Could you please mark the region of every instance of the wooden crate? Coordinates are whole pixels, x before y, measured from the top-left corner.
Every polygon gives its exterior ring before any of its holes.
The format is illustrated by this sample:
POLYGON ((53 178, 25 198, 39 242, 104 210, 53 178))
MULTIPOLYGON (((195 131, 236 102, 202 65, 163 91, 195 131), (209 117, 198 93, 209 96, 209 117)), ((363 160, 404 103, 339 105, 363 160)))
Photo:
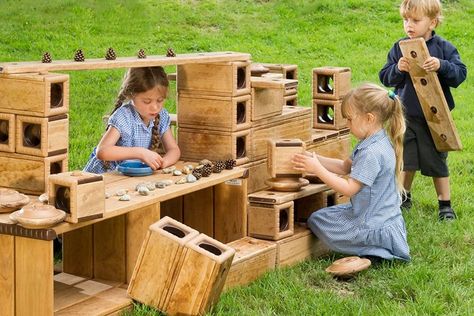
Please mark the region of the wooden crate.
POLYGON ((12 153, 6 153, 0 152, 0 187, 5 187, 14 189, 24 193, 35 194, 39 195, 47 191, 48 183, 48 179, 49 175, 67 171, 68 167, 68 158, 67 154, 45 157, 30 156, 12 153))
POLYGON ((267 163, 267 159, 257 160, 240 166, 244 168, 247 168, 248 172, 248 182, 247 190, 249 194, 252 193, 269 188, 269 186, 264 182, 271 177, 268 171, 267 163))
POLYGON ((65 221, 74 223, 102 217, 105 210, 105 186, 103 176, 91 173, 78 171, 50 175, 48 180, 49 184, 48 188, 49 203, 59 209, 64 210, 67 214, 65 221))
POLYGON ((183 223, 188 226, 200 232, 212 237, 214 236, 214 194, 213 187, 209 187, 183 196, 183 223))
POLYGON ((238 286, 246 285, 252 282, 267 272, 275 268, 276 256, 276 244, 269 241, 257 239, 250 237, 244 237, 242 238, 227 244, 229 246, 235 249, 236 251, 224 288, 226 290, 238 286))
POLYGON ((329 253, 329 249, 319 240, 315 236, 310 230, 303 225, 295 224, 294 233, 293 235, 275 242, 277 246, 276 259, 276 266, 278 267, 291 266, 312 257, 320 257, 329 253))
POLYGON ((285 94, 285 87, 283 83, 278 81, 275 81, 269 78, 255 77, 251 77, 252 99, 252 121, 256 121, 260 119, 281 114, 283 106, 285 102, 284 98, 285 94))
POLYGON ((133 299, 145 304, 152 306, 162 311, 166 310, 171 292, 177 280, 178 275, 185 258, 186 252, 189 250, 184 245, 199 235, 197 231, 179 222, 168 217, 165 217, 150 226, 141 248, 127 292, 133 299))
POLYGON ((178 144, 181 151, 181 159, 191 161, 199 161, 203 159, 218 160, 223 160, 231 158, 236 160, 238 166, 249 161, 250 143, 250 130, 244 130, 237 132, 231 132, 209 131, 197 129, 183 128, 178 128, 178 144))
POLYGON ((252 138, 250 158, 253 161, 259 160, 267 158, 267 145, 269 140, 278 139, 300 139, 305 142, 311 139, 311 129, 312 123, 311 108, 304 107, 284 106, 282 115, 264 119, 254 122, 251 129, 252 133, 252 138))
POLYGON ((26 74, 4 75, 0 75, 0 112, 20 114, 32 116, 45 117, 53 116, 67 113, 69 109, 69 75, 49 73, 47 74, 26 74))
POLYGON ((204 234, 201 234, 189 242, 185 246, 187 250, 184 256, 182 265, 173 288, 169 292, 169 302, 163 311, 169 315, 203 315, 218 301, 231 265, 236 250, 209 237, 204 234))
POLYGON ((250 62, 244 61, 240 62, 201 63, 181 65, 177 66, 177 85, 178 93, 187 92, 194 95, 237 96, 246 94, 250 94, 250 62))
POLYGON ((338 100, 313 99, 313 128, 329 129, 333 129, 338 130, 347 128, 347 119, 343 117, 342 112, 342 101, 338 100))
POLYGON ((251 125, 251 99, 249 94, 236 97, 206 96, 195 95, 184 93, 178 94, 177 117, 180 127, 211 130, 228 132, 232 132, 249 129, 251 125))
POLYGON ((53 116, 44 118, 18 115, 16 117, 16 152, 31 155, 45 157, 67 153, 69 142, 69 120, 67 114, 53 116))
POLYGON ((295 222, 301 222, 305 223, 312 213, 320 209, 337 204, 337 198, 338 194, 334 191, 330 189, 325 191, 294 200, 294 214, 295 222))
POLYGON ((268 171, 272 178, 281 177, 301 177, 302 173, 294 169, 294 165, 291 161, 295 154, 305 154, 305 143, 299 139, 279 139, 277 140, 270 140, 268 143, 268 171))
POLYGON ((0 151, 7 152, 15 152, 15 142, 16 144, 15 137, 15 115, 6 113, 0 113, 0 151))
POLYGON ((285 79, 298 79, 298 68, 296 64, 280 64, 264 63, 261 65, 267 68, 268 68, 271 73, 281 73, 285 79))
POLYGON ((313 68, 312 87, 312 99, 325 99, 338 100, 344 97, 344 96, 351 88, 351 69, 347 67, 338 67, 327 66, 325 67, 313 68))
POLYGON ((415 39, 400 41, 400 48, 404 57, 409 58, 410 68, 410 75, 423 112, 437 150, 443 152, 461 150, 462 146, 460 138, 456 128, 438 77, 437 72, 427 72, 421 67, 426 59, 430 57, 428 49, 424 40, 420 38, 415 39))
POLYGON ((286 203, 270 205, 268 204, 250 203, 248 211, 248 232, 249 236, 258 238, 274 240, 278 240, 292 235, 294 230, 294 203, 292 201, 286 203))

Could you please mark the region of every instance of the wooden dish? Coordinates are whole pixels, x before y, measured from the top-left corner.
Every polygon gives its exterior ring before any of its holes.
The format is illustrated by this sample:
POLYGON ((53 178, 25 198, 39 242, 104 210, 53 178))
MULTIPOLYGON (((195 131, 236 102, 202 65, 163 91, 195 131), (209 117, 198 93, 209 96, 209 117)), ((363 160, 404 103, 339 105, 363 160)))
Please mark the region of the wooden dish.
POLYGON ((26 228, 38 229, 41 228, 48 228, 65 219, 66 215, 64 211, 57 209, 51 205, 46 205, 39 202, 36 202, 23 207, 23 208, 10 214, 9 218, 13 221, 18 222, 22 226, 26 228))
POLYGON ((362 271, 370 267, 371 263, 370 259, 362 258, 355 256, 350 256, 334 261, 325 271, 335 276, 344 277, 350 277, 361 271, 362 271))
POLYGON ((273 190, 277 191, 281 191, 288 192, 298 191, 303 187, 309 184, 309 180, 302 178, 272 178, 267 180, 266 179, 265 183, 270 186, 273 190))
POLYGON ((25 205, 29 203, 30 200, 28 196, 20 193, 15 190, 3 188, 0 188, 0 213, 5 213, 14 211, 19 209, 25 205))

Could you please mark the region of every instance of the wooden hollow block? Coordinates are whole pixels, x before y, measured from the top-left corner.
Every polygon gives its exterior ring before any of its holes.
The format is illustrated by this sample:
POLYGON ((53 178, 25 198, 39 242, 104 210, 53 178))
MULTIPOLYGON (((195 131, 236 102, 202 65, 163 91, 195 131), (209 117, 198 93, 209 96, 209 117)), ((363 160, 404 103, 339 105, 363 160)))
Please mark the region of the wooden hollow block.
POLYGON ((214 196, 213 187, 209 187, 195 192, 189 193, 183 196, 183 223, 192 228, 209 236, 214 236, 214 196))
POLYGON ((294 204, 292 200, 290 202, 274 205, 255 203, 251 203, 248 210, 248 230, 249 236, 265 239, 278 240, 292 235, 294 231, 294 204))
POLYGON ((288 237, 275 242, 277 246, 276 263, 277 267, 291 266, 312 257, 317 258, 329 253, 329 249, 319 240, 315 236, 305 225, 295 224, 295 228, 294 235, 288 237))
POLYGON ((421 67, 426 59, 430 57, 428 49, 425 42, 421 37, 415 39, 400 41, 400 48, 404 57, 409 58, 410 68, 410 75, 422 109, 436 147, 439 152, 462 150, 462 146, 460 138, 456 128, 448 105, 436 72, 427 72, 421 67))
POLYGON ((69 142, 69 137, 68 133, 69 127, 69 122, 68 117, 65 113, 64 115, 53 116, 44 118, 18 115, 16 118, 16 152, 31 155, 45 157, 67 153, 69 142))
POLYGON ((336 67, 326 66, 328 67, 313 68, 312 87, 312 91, 313 99, 325 99, 338 100, 343 98, 346 93, 350 91, 351 85, 351 69, 347 67, 336 67))
POLYGON ((200 129, 233 132, 251 128, 251 99, 249 94, 236 97, 204 96, 182 93, 178 94, 178 114, 179 127, 195 128, 200 129))
POLYGON ((49 73, 50 74, 26 74, 6 75, 0 76, 0 112, 20 114, 43 117, 53 116, 67 113, 69 109, 69 75, 49 73))
MULTIPOLYGON (((351 138, 349 134, 345 134, 341 135, 336 133, 332 135, 329 135, 334 137, 325 138, 320 140, 317 138, 307 146, 307 151, 314 152, 319 155, 325 156, 331 158, 335 158, 343 160, 350 156, 351 144, 351 138)), ((321 130, 314 130, 312 135, 318 135, 321 130)))
POLYGON ((0 151, 9 152, 15 152, 15 114, 0 113, 0 151))
POLYGON ((272 177, 270 175, 268 172, 267 163, 267 159, 263 159, 256 161, 248 163, 240 166, 244 168, 247 168, 248 172, 248 184, 247 189, 249 194, 253 193, 270 187, 264 181, 272 177))
POLYGON ((175 285, 170 291, 169 302, 164 311, 169 315, 203 315, 218 301, 230 269, 235 252, 234 249, 209 237, 204 234, 200 235, 188 242, 185 246, 187 250, 184 256, 182 265, 177 276, 175 285))
POLYGON ((49 176, 49 185, 48 189, 49 203, 59 209, 64 210, 67 214, 65 221, 73 223, 102 217, 105 209, 105 188, 103 176, 91 173, 79 171, 72 171, 49 176))
POLYGON ((331 190, 324 190, 326 191, 316 193, 296 200, 294 202, 294 212, 295 222, 306 222, 312 213, 320 209, 337 204, 337 199, 338 195, 335 191, 331 190))
POLYGON ((302 176, 301 172, 294 169, 293 163, 291 161, 295 154, 305 154, 305 143, 299 139, 279 139, 277 140, 270 140, 268 143, 268 157, 267 164, 269 173, 272 178, 283 177, 296 177, 298 178, 302 176))
POLYGON ((188 248, 185 248, 185 244, 199 235, 197 231, 169 217, 164 217, 149 227, 147 234, 143 242, 127 291, 130 297, 140 302, 158 309, 164 311, 168 303, 169 298, 184 260, 188 248))
POLYGON ((285 95, 284 98, 286 107, 287 106, 297 106, 298 104, 298 98, 297 94, 291 94, 289 95, 285 95))
POLYGON ((343 129, 347 127, 347 119, 343 117, 342 112, 342 101, 338 100, 333 100, 313 99, 313 128, 333 129, 338 130, 343 129))
POLYGON ((285 95, 292 95, 297 93, 297 80, 281 79, 277 78, 255 77, 251 77, 252 97, 252 121, 256 121, 264 118, 278 115, 282 113, 283 106, 286 105, 285 95))
POLYGON ((250 62, 244 61, 240 62, 201 63, 195 63, 177 66, 177 84, 178 94, 184 92, 188 92, 193 94, 223 96, 238 96, 250 93, 250 62))
POLYGON ((67 154, 60 155, 43 158, 43 157, 30 156, 11 153, 0 153, 0 187, 5 187, 14 189, 24 193, 41 195, 40 194, 45 193, 48 187, 48 175, 66 172, 68 168, 68 158, 67 154))
POLYGON ((227 244, 230 247, 234 248, 236 251, 224 288, 226 290, 238 286, 247 285, 261 276, 265 273, 275 268, 276 256, 276 244, 272 242, 253 238, 251 237, 244 237, 242 238, 227 244))
POLYGON ((191 161, 199 161, 203 159, 216 160, 225 160, 230 158, 235 159, 238 166, 249 161, 250 143, 250 129, 231 133, 216 131, 210 131, 186 128, 178 128, 178 144, 181 151, 181 159, 191 161))
POLYGON ((288 79, 298 79, 298 69, 297 65, 293 64, 279 64, 263 63, 262 66, 268 68, 271 73, 279 73, 283 74, 283 78, 288 79))

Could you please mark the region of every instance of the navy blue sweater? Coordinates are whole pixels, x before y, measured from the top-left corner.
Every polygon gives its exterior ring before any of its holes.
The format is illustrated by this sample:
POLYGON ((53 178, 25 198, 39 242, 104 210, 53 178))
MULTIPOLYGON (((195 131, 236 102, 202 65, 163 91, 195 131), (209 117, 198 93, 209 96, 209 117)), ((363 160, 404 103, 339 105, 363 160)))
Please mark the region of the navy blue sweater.
MULTIPOLYGON (((454 108, 454 100, 449 87, 457 88, 466 78, 467 74, 467 69, 461 60, 457 49, 448 41, 437 35, 433 32, 431 38, 426 42, 430 55, 440 60, 440 67, 438 71, 438 77, 448 105, 451 110, 454 108)), ((405 107, 405 112, 406 116, 424 117, 418 98, 411 79, 409 73, 399 71, 397 66, 399 59, 403 56, 399 46, 399 42, 409 38, 403 38, 395 43, 388 54, 387 62, 379 73, 379 77, 384 86, 395 87, 395 92, 400 98, 405 107)))

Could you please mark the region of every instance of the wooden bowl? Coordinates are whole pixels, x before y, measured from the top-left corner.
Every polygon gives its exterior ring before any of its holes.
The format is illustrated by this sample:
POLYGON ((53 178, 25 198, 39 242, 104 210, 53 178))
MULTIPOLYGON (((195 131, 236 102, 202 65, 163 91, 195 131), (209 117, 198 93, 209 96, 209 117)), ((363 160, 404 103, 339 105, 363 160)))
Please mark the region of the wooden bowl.
POLYGON ((267 180, 266 179, 265 183, 270 186, 273 190, 277 191, 281 191, 288 192, 298 191, 303 187, 309 184, 309 180, 302 178, 272 178, 267 180))
POLYGON ((9 216, 11 220, 17 222, 22 226, 28 228, 36 229, 41 228, 48 228, 65 219, 66 215, 64 211, 57 209, 51 205, 46 205, 40 202, 36 202, 25 206, 22 209, 12 213, 9 216))
POLYGON ((25 205, 29 203, 30 200, 28 196, 20 193, 15 190, 3 188, 0 188, 0 213, 5 213, 14 211, 19 209, 25 205))
POLYGON ((370 259, 362 258, 355 256, 350 256, 334 261, 325 271, 335 276, 342 277, 349 277, 353 276, 357 273, 366 269, 370 267, 371 263, 370 259))

